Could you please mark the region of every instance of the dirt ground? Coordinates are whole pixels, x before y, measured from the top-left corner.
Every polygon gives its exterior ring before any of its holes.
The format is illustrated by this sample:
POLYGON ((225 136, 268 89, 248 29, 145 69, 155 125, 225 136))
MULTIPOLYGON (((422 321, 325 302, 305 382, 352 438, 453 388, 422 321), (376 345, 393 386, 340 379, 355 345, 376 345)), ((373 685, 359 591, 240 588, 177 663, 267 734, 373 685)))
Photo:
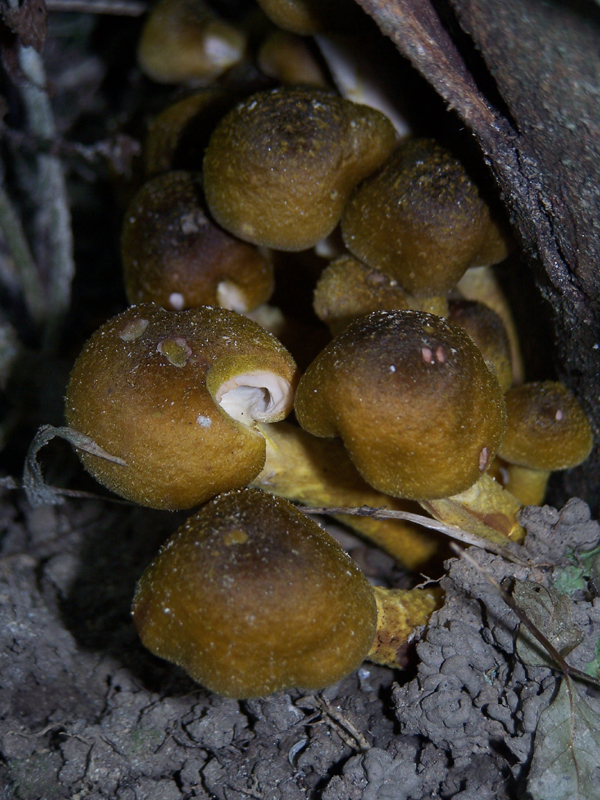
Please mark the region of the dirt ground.
MULTIPOLYGON (((340 683, 317 693, 294 691, 243 702, 216 697, 195 684, 178 669, 144 651, 128 614, 135 582, 161 542, 178 524, 177 516, 93 500, 79 500, 31 509, 18 492, 5 491, 1 504, 0 565, 0 798, 26 800, 52 800, 56 798, 134 800, 240 799, 411 800, 440 797, 461 800, 523 797, 537 720, 557 691, 557 671, 544 666, 527 666, 515 652, 516 617, 480 574, 459 560, 451 559, 449 575, 442 582, 448 600, 417 647, 421 664, 402 673, 368 663, 340 683)), ((589 549, 600 539, 600 528, 580 501, 573 501, 560 513, 549 507, 525 512, 530 534, 524 555, 539 565, 563 563, 565 548, 589 549)), ((600 605, 587 590, 572 597, 573 618, 584 637, 568 660, 580 668, 593 661, 600 630, 600 605)), ((341 538, 374 581, 399 584, 405 580, 387 557, 344 534, 341 538)), ((477 560, 498 578, 535 579, 548 586, 552 571, 545 566, 522 567, 478 550, 477 560)))

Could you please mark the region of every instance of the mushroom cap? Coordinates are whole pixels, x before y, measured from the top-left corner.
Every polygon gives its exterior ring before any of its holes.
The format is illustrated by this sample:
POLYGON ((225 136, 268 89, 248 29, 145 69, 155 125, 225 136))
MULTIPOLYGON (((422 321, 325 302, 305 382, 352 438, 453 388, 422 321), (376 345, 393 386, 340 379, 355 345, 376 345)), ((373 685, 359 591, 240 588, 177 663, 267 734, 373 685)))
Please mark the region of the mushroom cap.
POLYGON ((313 308, 320 320, 327 324, 334 335, 340 332, 352 320, 376 310, 407 309, 420 310, 436 313, 440 310, 447 310, 447 298, 415 298, 399 287, 397 281, 389 276, 362 263, 352 256, 347 254, 335 259, 324 269, 317 282, 314 292, 313 308))
POLYGON ((571 468, 578 465, 589 456, 593 443, 593 437, 590 424, 578 401, 569 389, 559 382, 546 381, 528 383, 514 387, 505 395, 508 417, 507 431, 497 453, 508 462, 528 468, 551 471, 571 468))
POLYGON ((445 294, 452 289, 468 267, 482 264, 495 263, 506 257, 508 251, 504 237, 490 215, 489 209, 460 162, 450 153, 432 140, 414 139, 402 143, 379 170, 354 190, 345 208, 341 223, 343 238, 349 250, 368 265, 395 278, 406 291, 417 296, 445 294))
POLYGON ((204 182, 206 198, 210 211, 218 223, 241 239, 280 250, 302 250, 311 247, 330 233, 338 222, 348 195, 356 184, 383 162, 394 146, 396 137, 393 126, 382 113, 318 89, 284 87, 255 94, 228 113, 213 132, 204 158, 204 182))
POLYGON ((320 320, 329 325, 334 334, 342 330, 350 322, 373 311, 397 308, 410 308, 408 295, 398 286, 396 281, 388 276, 367 266, 350 255, 343 255, 333 261, 324 269, 315 286, 313 306, 316 314, 320 320))
POLYGON ((198 682, 221 695, 239 698, 265 695, 294 687, 317 689, 342 679, 361 663, 374 641, 377 615, 373 591, 356 564, 330 535, 286 501, 256 490, 249 489, 224 493, 207 504, 170 538, 140 579, 133 603, 133 618, 144 645, 154 653, 180 665, 198 682))
POLYGON ((323 69, 311 48, 311 40, 299 35, 282 30, 276 29, 267 36, 260 46, 257 56, 257 63, 263 73, 283 84, 299 84, 307 86, 327 87, 327 82, 323 69))
POLYGON ((168 309, 177 311, 202 305, 216 305, 242 312, 251 310, 269 299, 274 288, 272 267, 266 256, 254 246, 235 238, 217 226, 208 218, 199 176, 184 171, 171 171, 151 179, 137 192, 126 213, 122 230, 121 247, 126 293, 130 303, 153 302, 168 309))
POLYGON ((249 90, 235 90, 212 86, 201 89, 167 106, 149 124, 143 150, 145 171, 148 178, 166 171, 183 169, 193 171, 200 171, 205 150, 212 132, 219 121, 236 103, 249 94, 249 90))
POLYGON ((345 3, 341 0, 259 0, 259 5, 265 14, 277 27, 290 32, 302 35, 311 35, 321 32, 358 32, 360 24, 364 28, 365 16, 361 9, 354 4, 345 3))
POLYGON ((463 328, 471 337, 482 353, 488 367, 494 370, 503 392, 508 391, 513 383, 511 344, 504 322, 496 312, 483 303, 461 299, 451 299, 448 303, 448 321, 463 328))
POLYGON ((225 21, 218 18, 202 0, 158 0, 146 18, 138 45, 138 62, 143 72, 154 81, 161 83, 172 83, 192 81, 206 84, 243 58, 246 41, 243 33, 225 21))
POLYGON ((284 418, 291 409, 296 370, 292 357, 275 338, 257 324, 232 311, 204 307, 174 314, 150 303, 132 307, 107 322, 90 337, 72 368, 65 398, 65 414, 68 425, 93 439, 104 451, 125 461, 125 466, 79 451, 84 466, 100 483, 127 499, 155 508, 179 509, 192 507, 223 491, 246 485, 261 471, 265 458, 265 440, 252 426, 255 420, 274 421, 284 418))
POLYGON ((498 448, 506 427, 506 410, 501 390, 496 377, 487 367, 480 351, 465 331, 441 318, 424 312, 399 310, 374 312, 350 324, 311 364, 299 382, 295 404, 296 415, 303 428, 317 436, 341 436, 353 462, 366 480, 374 487, 390 495, 418 500, 448 497, 465 490, 476 482, 489 465, 498 448))

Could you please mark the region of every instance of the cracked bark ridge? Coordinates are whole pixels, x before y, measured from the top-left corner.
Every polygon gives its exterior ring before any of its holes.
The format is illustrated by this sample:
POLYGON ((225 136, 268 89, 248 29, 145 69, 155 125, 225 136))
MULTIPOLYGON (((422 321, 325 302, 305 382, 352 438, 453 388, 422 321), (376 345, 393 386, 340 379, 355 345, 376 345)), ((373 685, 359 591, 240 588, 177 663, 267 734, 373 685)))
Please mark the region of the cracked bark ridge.
POLYGON ((597 511, 600 476, 600 288, 597 266, 600 253, 600 117, 598 110, 600 82, 600 9, 587 2, 564 3, 546 0, 359 0, 361 5, 471 130, 494 174, 512 222, 536 268, 537 283, 552 309, 558 370, 561 378, 576 392, 592 420, 597 446, 588 462, 564 476, 564 491, 582 496, 597 511), (450 33, 458 22, 480 53, 488 73, 480 73, 482 64, 471 56, 464 38, 450 33), (482 90, 491 75, 503 103, 496 103, 482 90), (435 9, 444 15, 445 25, 435 9))

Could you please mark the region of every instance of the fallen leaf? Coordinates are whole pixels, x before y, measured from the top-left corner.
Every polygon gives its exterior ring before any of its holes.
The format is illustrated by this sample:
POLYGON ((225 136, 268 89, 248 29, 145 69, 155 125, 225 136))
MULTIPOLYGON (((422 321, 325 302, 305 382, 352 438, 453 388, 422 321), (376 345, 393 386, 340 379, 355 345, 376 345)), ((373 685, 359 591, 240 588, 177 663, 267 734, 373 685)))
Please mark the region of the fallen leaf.
POLYGON ((533 757, 528 779, 528 790, 534 800, 597 800, 599 791, 600 769, 600 716, 589 705, 572 682, 564 679, 555 700, 541 715, 534 741, 533 757))

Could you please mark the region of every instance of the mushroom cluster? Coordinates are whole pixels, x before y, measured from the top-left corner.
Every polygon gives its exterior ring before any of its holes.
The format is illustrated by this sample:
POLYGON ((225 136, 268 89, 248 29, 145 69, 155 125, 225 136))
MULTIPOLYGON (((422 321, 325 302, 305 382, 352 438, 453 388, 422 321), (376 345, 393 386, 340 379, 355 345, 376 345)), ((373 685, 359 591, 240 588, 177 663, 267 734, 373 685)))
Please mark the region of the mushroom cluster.
MULTIPOLYGON (((133 603, 133 620, 147 649, 182 666, 196 681, 228 697, 250 697, 292 687, 320 688, 350 673, 365 658, 398 667, 400 652, 440 601, 438 593, 425 588, 402 592, 373 587, 337 542, 288 501, 315 507, 380 506, 411 511, 416 503, 439 519, 501 543, 523 537, 517 516, 522 503, 541 502, 550 470, 569 468, 587 458, 591 447, 591 428, 575 397, 558 383, 525 384, 511 314, 490 268, 508 254, 511 242, 460 159, 432 139, 400 138, 392 122, 372 103, 355 103, 335 89, 302 35, 328 29, 337 4, 297 3, 264 3, 264 12, 289 32, 278 36, 267 26, 269 45, 258 58, 270 75, 227 84, 226 78, 169 106, 151 124, 144 155, 147 178, 124 215, 122 250, 125 288, 131 307, 104 324, 88 341, 72 370, 66 397, 66 423, 98 444, 98 453, 80 452, 84 466, 101 483, 126 499, 157 509, 190 509, 205 503, 166 543, 140 579, 133 603), (309 358, 290 333, 296 296, 282 297, 281 285, 304 286, 314 274, 314 315, 306 324, 331 340, 309 358), (287 46, 294 61, 289 71, 275 65, 287 46), (264 310, 272 295, 284 311, 264 310), (294 408, 296 422, 284 421, 294 408)), ((244 35, 190 0, 162 0, 149 17, 140 46, 141 67, 157 81, 207 83, 247 56, 244 35), (216 57, 192 76, 179 64, 159 70, 153 57, 161 55, 160 33, 171 41, 200 37, 199 60, 216 57)), ((432 557, 437 541, 411 523, 356 516, 342 520, 411 568, 432 557)))

